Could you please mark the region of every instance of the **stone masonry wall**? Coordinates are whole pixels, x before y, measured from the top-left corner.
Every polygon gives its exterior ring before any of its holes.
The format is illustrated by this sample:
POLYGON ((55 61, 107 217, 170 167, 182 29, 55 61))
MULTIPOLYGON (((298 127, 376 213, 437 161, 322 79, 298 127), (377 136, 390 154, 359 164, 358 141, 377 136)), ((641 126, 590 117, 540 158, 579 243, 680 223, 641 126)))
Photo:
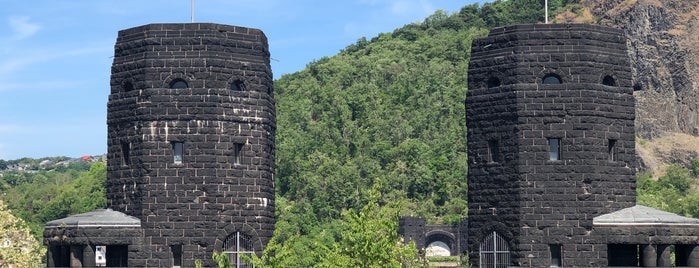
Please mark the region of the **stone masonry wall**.
POLYGON ((630 69, 626 51, 626 40, 621 30, 589 25, 516 25, 492 30, 488 37, 474 41, 469 72, 469 89, 466 102, 469 156, 469 238, 470 260, 477 266, 479 246, 483 238, 494 231, 507 240, 512 254, 512 264, 516 266, 548 267, 551 263, 549 245, 561 245, 565 266, 606 266, 606 256, 586 240, 592 229, 592 217, 635 205, 634 103, 630 69), (560 160, 549 160, 549 138, 560 139, 560 160), (498 141, 500 161, 487 161, 489 142, 498 141), (543 84, 543 78, 552 75, 561 80, 562 84, 543 84), (610 159, 610 148, 614 156, 610 159))
POLYGON ((144 236, 142 247, 130 253, 129 266, 139 267, 172 266, 171 245, 182 245, 183 267, 193 267, 195 258, 210 266, 212 251, 222 251, 226 238, 238 232, 250 237, 254 248, 246 249, 260 252, 272 235, 274 227, 274 156, 275 106, 272 94, 272 77, 266 36, 259 30, 218 24, 194 23, 190 24, 152 24, 120 31, 115 48, 108 108, 108 166, 107 195, 110 208, 141 219, 144 236), (182 163, 174 161, 173 143, 183 143, 182 163), (180 80, 189 84, 186 88, 171 88, 171 83, 180 80), (238 164, 235 149, 242 145, 238 164), (232 88, 234 83, 243 89, 232 88))

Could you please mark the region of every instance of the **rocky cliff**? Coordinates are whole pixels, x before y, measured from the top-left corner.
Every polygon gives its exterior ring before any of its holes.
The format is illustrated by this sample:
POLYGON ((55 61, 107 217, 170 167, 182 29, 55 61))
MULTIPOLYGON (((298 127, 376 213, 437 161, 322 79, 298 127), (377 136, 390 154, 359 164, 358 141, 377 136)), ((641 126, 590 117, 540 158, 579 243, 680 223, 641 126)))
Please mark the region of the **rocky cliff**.
POLYGON ((699 157, 699 91, 697 87, 699 83, 699 1, 695 0, 579 0, 579 4, 573 5, 577 10, 559 13, 555 20, 559 22, 591 22, 622 29, 626 32, 634 78, 636 103, 636 132, 639 139, 637 143, 637 151, 639 155, 640 172, 650 172, 657 176, 662 173, 667 165, 675 163, 689 166, 691 159, 699 157))
POLYGON ((699 136, 699 99, 697 99, 699 80, 699 1, 687 0, 581 0, 581 4, 587 7, 600 24, 624 29, 628 36, 629 51, 633 68, 636 87, 636 132, 640 137, 648 139, 661 137, 670 132, 690 134, 695 137, 699 136))

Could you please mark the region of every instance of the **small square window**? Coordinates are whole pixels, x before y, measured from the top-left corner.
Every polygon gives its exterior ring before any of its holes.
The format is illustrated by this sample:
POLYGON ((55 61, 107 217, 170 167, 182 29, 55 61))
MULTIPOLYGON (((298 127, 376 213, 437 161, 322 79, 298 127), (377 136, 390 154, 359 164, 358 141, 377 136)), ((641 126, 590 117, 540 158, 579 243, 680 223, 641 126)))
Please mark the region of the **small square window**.
POLYGON ((617 148, 617 140, 611 139, 609 139, 608 142, 608 160, 614 162, 615 160, 616 162, 618 157, 617 148))
POLYGON ((548 140, 549 154, 549 160, 554 161, 558 161, 561 159, 560 156, 560 139, 558 138, 549 138, 548 140))
POLYGON ((241 164, 242 154, 243 144, 239 143, 235 143, 234 146, 233 150, 234 164, 241 164))
POLYGON ((181 164, 183 161, 183 143, 181 142, 173 142, 172 144, 174 159, 174 163, 179 164, 181 164))
POLYGON ((561 245, 557 245, 553 244, 555 245, 549 245, 550 249, 551 260, 551 264, 550 267, 562 267, 562 247, 561 245))
POLYGON ((488 162, 498 162, 500 161, 499 156, 499 142, 496 140, 489 140, 488 143, 488 153, 487 157, 488 162))

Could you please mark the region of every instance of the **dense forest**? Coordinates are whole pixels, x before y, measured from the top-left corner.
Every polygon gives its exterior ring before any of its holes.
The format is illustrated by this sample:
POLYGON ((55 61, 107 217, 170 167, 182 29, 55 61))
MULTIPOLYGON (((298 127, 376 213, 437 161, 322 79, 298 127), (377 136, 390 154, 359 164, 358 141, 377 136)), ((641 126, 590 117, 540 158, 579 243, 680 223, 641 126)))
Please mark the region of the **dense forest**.
MULTIPOLYGON (((420 23, 414 23, 369 39, 363 37, 332 57, 325 57, 308 64, 304 70, 281 77, 273 84, 277 105, 276 198, 277 222, 275 235, 264 256, 251 260, 261 266, 294 267, 321 265, 319 259, 329 266, 393 267, 416 261, 416 251, 396 244, 398 215, 422 216, 430 223, 456 224, 467 215, 467 167, 465 112, 464 104, 470 48, 473 39, 487 35, 489 28, 518 23, 534 23, 543 21, 543 0, 510 0, 469 5, 452 14, 439 10, 420 23)), ((79 162, 59 169, 27 171, 0 171, 1 198, 16 216, 23 219, 40 242, 44 222, 106 206, 104 184, 107 168, 100 162, 87 165, 79 162)), ((699 218, 699 195, 694 187, 699 167, 699 161, 694 161, 692 167, 673 166, 660 179, 641 174, 638 185, 639 203, 699 218)), ((584 15, 584 10, 575 0, 549 0, 551 14, 565 20, 584 15)), ((16 162, 0 161, 0 170, 16 162)))

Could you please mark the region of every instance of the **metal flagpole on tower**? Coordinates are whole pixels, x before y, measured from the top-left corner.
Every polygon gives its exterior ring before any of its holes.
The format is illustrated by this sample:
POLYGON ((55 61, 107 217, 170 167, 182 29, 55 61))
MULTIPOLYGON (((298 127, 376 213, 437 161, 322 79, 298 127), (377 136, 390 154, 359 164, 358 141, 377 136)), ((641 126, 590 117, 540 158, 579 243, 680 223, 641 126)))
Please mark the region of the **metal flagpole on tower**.
POLYGON ((545 24, 548 24, 548 0, 544 0, 545 4, 545 24))
POLYGON ((193 24, 194 20, 194 0, 191 0, 191 21, 193 24))

